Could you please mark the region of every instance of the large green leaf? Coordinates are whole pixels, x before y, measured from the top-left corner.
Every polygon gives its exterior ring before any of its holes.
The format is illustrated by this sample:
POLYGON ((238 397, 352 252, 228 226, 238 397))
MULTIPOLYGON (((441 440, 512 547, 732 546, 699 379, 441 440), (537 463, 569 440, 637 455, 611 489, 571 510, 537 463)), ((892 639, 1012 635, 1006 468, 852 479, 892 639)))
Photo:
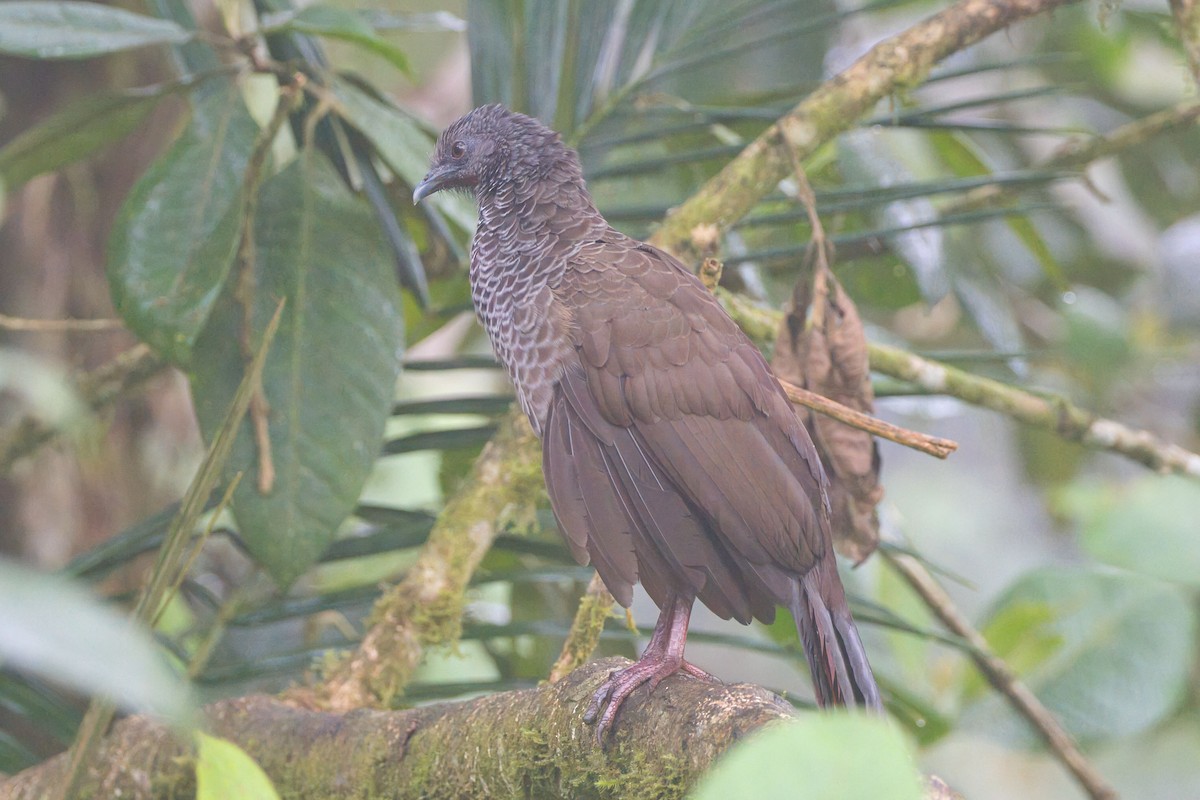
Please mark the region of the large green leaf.
MULTIPOLYGON (((989 638, 1001 652, 1019 645, 1018 667, 1024 681, 1079 740, 1095 740, 1128 736, 1145 730, 1172 713, 1184 696, 1195 645, 1195 615, 1188 597, 1169 584, 1131 574, 1115 574, 1096 570, 1045 568, 1025 575, 1003 594, 992 613, 988 627, 989 638), (1031 648, 1020 643, 1033 640, 1042 643, 1031 648)), ((1032 744, 1036 737, 995 693, 968 708, 963 721, 995 737, 1032 744)))
POLYGON ((1116 492, 1111 486, 1096 486, 1093 491, 1083 492, 1088 504, 1080 509, 1082 518, 1081 537, 1084 547, 1098 559, 1117 566, 1193 586, 1200 585, 1200 549, 1197 545, 1196 510, 1200 507, 1200 486, 1188 478, 1176 476, 1143 476, 1116 492))
POLYGON ((725 800, 729 798, 752 797, 756 800, 919 800, 922 796, 916 764, 899 729, 884 719, 860 714, 807 714, 796 720, 770 726, 732 748, 689 795, 692 800, 725 800))
POLYGON ((187 363, 192 345, 220 292, 236 253, 244 204, 243 189, 244 174, 259 130, 246 108, 236 85, 228 82, 223 90, 196 102, 190 123, 171 149, 146 172, 129 195, 115 223, 108 252, 108 273, 115 306, 128 325, 158 352, 180 364, 187 363))
POLYGON ((190 713, 191 703, 186 684, 171 670, 148 634, 74 584, 56 576, 43 574, 0 560, 0 643, 0 662, 31 672, 85 693, 102 695, 129 710, 155 712, 181 722, 190 713))
POLYGON ((190 34, 174 22, 133 13, 122 9, 89 2, 43 2, 22 1, 0 3, 0 53, 44 59, 75 59, 95 56, 148 45, 181 43, 190 38, 190 34))
POLYGON ((406 57, 399 49, 386 40, 378 36, 368 21, 356 11, 313 3, 293 12, 282 12, 264 17, 264 32, 268 33, 285 30, 343 40, 352 43, 380 56, 405 73, 410 72, 406 57))
POLYGON ((7 191, 15 190, 28 180, 40 174, 53 171, 82 159, 99 149, 124 137, 140 123, 171 87, 165 85, 98 94, 73 103, 39 124, 24 131, 0 150, 0 176, 7 191))
MULTIPOLYGON (((379 449, 398 371, 402 331, 400 300, 386 245, 368 208, 351 195, 326 162, 310 152, 264 184, 256 219, 253 310, 255 335, 280 297, 287 300, 284 318, 264 370, 263 383, 269 412, 270 456, 277 476, 268 494, 260 493, 260 456, 247 421, 230 459, 226 472, 247 471, 233 499, 233 511, 246 546, 280 584, 287 585, 320 557, 343 520, 352 511, 379 449)), ((191 379, 197 411, 203 430, 211 431, 242 373, 243 360, 238 343, 243 335, 244 311, 228 289, 221 297, 197 341, 191 379)))

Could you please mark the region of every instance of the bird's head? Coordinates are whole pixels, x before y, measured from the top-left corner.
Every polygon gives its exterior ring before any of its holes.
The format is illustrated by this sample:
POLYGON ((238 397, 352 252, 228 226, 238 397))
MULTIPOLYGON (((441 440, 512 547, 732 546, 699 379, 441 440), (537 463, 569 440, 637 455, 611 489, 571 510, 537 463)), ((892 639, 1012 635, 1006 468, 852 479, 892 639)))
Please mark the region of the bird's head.
POLYGON ((426 176, 415 188, 413 196, 414 203, 438 191, 457 188, 474 192, 478 198, 484 193, 498 189, 502 184, 544 174, 548 165, 561 160, 564 155, 577 162, 555 132, 534 118, 510 111, 497 103, 474 109, 449 125, 439 137, 431 166, 426 176))

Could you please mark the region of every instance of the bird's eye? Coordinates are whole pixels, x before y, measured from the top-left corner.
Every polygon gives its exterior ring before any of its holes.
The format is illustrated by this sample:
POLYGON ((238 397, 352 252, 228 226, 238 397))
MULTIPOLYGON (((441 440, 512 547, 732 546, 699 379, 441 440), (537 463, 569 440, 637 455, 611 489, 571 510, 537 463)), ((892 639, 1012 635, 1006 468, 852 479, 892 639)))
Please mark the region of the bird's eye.
POLYGON ((460 158, 465 155, 466 149, 465 144, 461 141, 455 141, 451 147, 451 155, 455 158, 460 158))

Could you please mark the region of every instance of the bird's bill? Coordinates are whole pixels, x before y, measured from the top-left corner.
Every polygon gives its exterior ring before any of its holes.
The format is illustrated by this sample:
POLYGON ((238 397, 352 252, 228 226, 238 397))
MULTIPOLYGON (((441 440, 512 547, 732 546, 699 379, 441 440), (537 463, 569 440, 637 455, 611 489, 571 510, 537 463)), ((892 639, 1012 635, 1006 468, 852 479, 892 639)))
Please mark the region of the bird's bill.
POLYGON ((446 187, 454 175, 453 170, 445 167, 435 167, 429 171, 422 181, 415 188, 413 194, 413 201, 414 205, 430 195, 446 187))

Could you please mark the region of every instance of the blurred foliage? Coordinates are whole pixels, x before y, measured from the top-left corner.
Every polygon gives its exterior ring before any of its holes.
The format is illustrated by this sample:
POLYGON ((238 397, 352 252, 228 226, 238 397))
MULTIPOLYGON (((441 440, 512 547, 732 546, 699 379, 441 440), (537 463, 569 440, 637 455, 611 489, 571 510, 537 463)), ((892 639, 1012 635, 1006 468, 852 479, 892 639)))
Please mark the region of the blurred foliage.
MULTIPOLYGON (((328 650, 355 644, 383 579, 403 573, 512 395, 477 335, 459 321, 469 302, 463 263, 475 213, 469 199, 449 193, 418 209, 407 199, 426 166, 436 129, 394 96, 468 50, 474 103, 500 101, 543 118, 579 149, 595 198, 614 224, 639 237, 812 88, 879 39, 932 11, 931 4, 883 0, 863 5, 767 0, 473 0, 457 5, 379 0, 367 11, 354 4, 223 3, 201 29, 185 4, 153 0, 139 13, 84 2, 0 3, 0 54, 39 59, 117 58, 137 47, 169 53, 173 75, 69 103, 0 147, 0 179, 6 192, 131 140, 167 98, 186 98, 188 111, 171 144, 137 181, 111 229, 107 265, 113 300, 128 327, 188 375, 200 424, 210 432, 242 375, 275 300, 287 297, 286 316, 263 375, 269 415, 245 424, 225 476, 246 475, 157 632, 206 698, 281 688, 312 670, 328 650), (400 370, 406 341, 421 352, 400 370), (267 442, 275 480, 264 477, 267 442)), ((1063 8, 947 60, 925 84, 895 97, 804 165, 836 251, 835 270, 874 336, 1034 390, 1046 389, 1195 449, 1200 441, 1200 318, 1194 278, 1200 253, 1200 131, 1182 125, 1083 170, 1050 165, 1054 153, 1196 96, 1164 10, 1063 8), (999 201, 973 202, 988 186, 1005 191, 999 201)), ((964 443, 947 468, 884 449, 885 527, 963 580, 953 588, 995 648, 1088 746, 1128 797, 1183 796, 1200 778, 1186 743, 1196 741, 1196 481, 1154 476, 1043 434, 1030 434, 940 399, 915 396, 882 402, 884 413, 964 443)), ((991 780, 1040 746, 973 670, 962 642, 940 633, 911 590, 874 562, 847 577, 892 714, 905 733, 856 719, 813 720, 734 756, 696 796, 730 796, 724 787, 806 763, 867 781, 839 756, 878 736, 892 776, 909 769, 902 737, 919 744, 919 758, 973 797, 1072 797, 1060 783, 1032 795, 1026 783, 991 780), (949 758, 974 746, 980 761, 949 758)), ((407 696, 415 702, 523 687, 545 678, 589 573, 573 564, 546 510, 535 520, 511 520, 474 580, 461 652, 431 654, 407 696)), ((785 181, 723 239, 726 285, 776 307, 790 298, 812 235, 792 181, 785 181)), ((16 771, 64 747, 79 719, 78 705, 62 686, 42 683, 10 656, 0 672, 0 771, 16 771)), ((700 625, 691 641, 743 677, 785 690, 807 685, 790 620, 784 615, 769 631, 700 625)), ((105 588, 161 543, 175 511, 168 508, 75 559, 65 572, 105 588)), ((82 416, 64 389, 44 401, 29 370, 0 350, 0 389, 49 419, 82 416)), ((639 639, 614 618, 601 648, 631 655, 639 639)), ((49 671, 74 689, 113 690, 49 671)), ((53 593, 35 582, 0 589, 53 593)))

